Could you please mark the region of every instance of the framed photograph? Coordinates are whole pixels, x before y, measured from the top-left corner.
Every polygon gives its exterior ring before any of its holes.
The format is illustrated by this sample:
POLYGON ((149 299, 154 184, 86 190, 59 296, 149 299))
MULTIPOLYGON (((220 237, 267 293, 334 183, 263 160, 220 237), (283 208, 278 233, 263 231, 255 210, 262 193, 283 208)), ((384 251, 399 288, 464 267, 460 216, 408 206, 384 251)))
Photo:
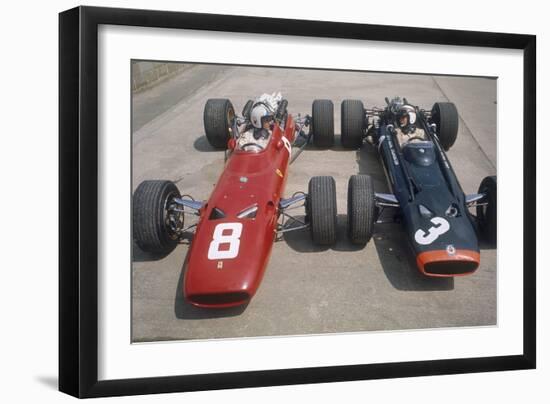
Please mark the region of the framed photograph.
POLYGON ((79 7, 59 14, 60 150, 59 389, 78 398, 525 369, 536 366, 535 191, 535 59, 536 36, 162 11, 79 7))

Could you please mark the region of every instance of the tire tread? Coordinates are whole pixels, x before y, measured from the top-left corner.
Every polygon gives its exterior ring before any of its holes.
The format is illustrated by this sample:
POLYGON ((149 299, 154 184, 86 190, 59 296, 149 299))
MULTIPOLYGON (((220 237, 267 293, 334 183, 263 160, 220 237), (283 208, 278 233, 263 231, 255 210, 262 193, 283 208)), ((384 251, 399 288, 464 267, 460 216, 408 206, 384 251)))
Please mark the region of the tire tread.
POLYGON ((325 148, 333 146, 334 142, 334 107, 331 100, 325 100, 319 99, 313 101, 312 108, 312 118, 313 142, 316 147, 325 148))
POLYGON ((336 239, 337 215, 336 188, 334 178, 330 176, 317 176, 310 179, 308 189, 308 211, 310 219, 311 232, 314 243, 321 245, 331 245, 335 243, 336 239))
POLYGON ((179 196, 179 192, 177 188, 171 181, 157 180, 149 180, 141 183, 133 194, 133 236, 136 243, 143 251, 153 253, 164 253, 169 252, 174 249, 177 244, 177 240, 172 239, 168 234, 165 225, 162 220, 164 205, 164 199, 171 193, 175 193, 179 196))
POLYGON ((444 150, 447 151, 454 145, 458 135, 458 112, 454 103, 448 102, 439 102, 434 104, 432 111, 432 116, 435 117, 435 122, 437 126, 437 131, 440 143, 444 150))
POLYGON ((476 212, 480 229, 481 236, 489 243, 496 246, 497 238, 497 180, 496 176, 486 176, 479 185, 478 193, 483 193, 488 192, 488 198, 487 217, 483 217, 483 211, 481 207, 477 207, 476 212))
POLYGON ((224 149, 227 147, 227 143, 230 137, 229 128, 227 120, 227 115, 230 110, 234 110, 231 102, 227 99, 209 99, 205 106, 203 118, 205 134, 210 145, 215 148, 224 149))
POLYGON ((361 147, 362 143, 365 126, 365 113, 362 101, 358 100, 346 99, 341 104, 341 142, 343 147, 346 148, 355 149, 361 147))
POLYGON ((367 175, 352 175, 348 182, 348 232, 350 239, 353 244, 366 244, 371 239, 374 230, 375 204, 375 196, 373 183, 371 177, 367 175))

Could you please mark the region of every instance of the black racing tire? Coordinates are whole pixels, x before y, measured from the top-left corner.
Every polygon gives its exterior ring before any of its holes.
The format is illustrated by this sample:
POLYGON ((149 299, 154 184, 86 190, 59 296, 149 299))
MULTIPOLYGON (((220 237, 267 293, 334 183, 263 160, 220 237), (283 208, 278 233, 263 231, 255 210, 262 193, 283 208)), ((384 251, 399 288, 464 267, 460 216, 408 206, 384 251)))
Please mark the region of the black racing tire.
POLYGON ((206 136, 208 141, 212 147, 220 149, 226 149, 230 136, 230 130, 235 113, 232 103, 227 99, 209 99, 205 105, 204 112, 204 127, 206 136))
POLYGON ((247 119, 249 119, 251 110, 254 103, 253 100, 251 100, 249 99, 243 108, 242 112, 242 116, 247 119))
POLYGON ((167 205, 171 199, 180 197, 180 192, 173 182, 160 180, 149 180, 141 183, 133 194, 133 236, 136 243, 143 251, 151 253, 162 254, 166 254, 172 251, 178 243, 178 237, 170 229, 167 224, 167 205))
POLYGON ((496 246, 497 238, 497 180, 496 176, 487 176, 481 181, 479 188, 478 193, 483 193, 487 196, 481 201, 487 202, 487 206, 476 206, 476 212, 477 220, 481 236, 486 241, 492 245, 496 246))
POLYGON ((312 106, 312 125, 311 129, 313 132, 313 142, 316 147, 328 148, 334 145, 334 107, 331 100, 314 100, 312 106))
POLYGON ((374 232, 375 214, 376 212, 374 188, 372 178, 367 175, 352 175, 348 182, 347 208, 348 224, 348 236, 353 244, 364 245, 370 240, 374 232))
POLYGON ((307 214, 312 238, 314 243, 320 245, 331 245, 336 242, 337 216, 336 188, 334 178, 330 176, 317 176, 310 179, 308 188, 307 205, 307 214))
POLYGON ((341 104, 341 143, 344 148, 356 149, 361 147, 366 126, 366 119, 364 107, 362 101, 358 100, 344 100, 341 104))
POLYGON ((445 151, 448 151, 456 141, 458 133, 458 113, 455 105, 450 102, 438 102, 433 105, 431 112, 431 119, 437 126, 436 131, 441 145, 445 151))

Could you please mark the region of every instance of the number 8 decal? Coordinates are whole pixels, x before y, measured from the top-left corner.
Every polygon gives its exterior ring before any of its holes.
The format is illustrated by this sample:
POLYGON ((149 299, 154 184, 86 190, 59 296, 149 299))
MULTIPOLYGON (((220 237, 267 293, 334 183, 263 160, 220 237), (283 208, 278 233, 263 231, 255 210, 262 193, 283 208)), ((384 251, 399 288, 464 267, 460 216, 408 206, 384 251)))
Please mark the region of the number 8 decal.
POLYGON ((289 156, 292 152, 291 151, 291 145, 289 140, 284 136, 282 137, 282 141, 285 147, 289 153, 289 156))
POLYGON ((213 233, 213 239, 209 246, 208 255, 208 259, 212 260, 227 259, 235 258, 238 254, 240 245, 240 238, 242 231, 242 223, 221 223, 216 226, 213 233), (221 244, 229 244, 229 249, 225 250, 219 250, 221 244), (231 230, 230 234, 224 234, 222 233, 227 230, 231 230))

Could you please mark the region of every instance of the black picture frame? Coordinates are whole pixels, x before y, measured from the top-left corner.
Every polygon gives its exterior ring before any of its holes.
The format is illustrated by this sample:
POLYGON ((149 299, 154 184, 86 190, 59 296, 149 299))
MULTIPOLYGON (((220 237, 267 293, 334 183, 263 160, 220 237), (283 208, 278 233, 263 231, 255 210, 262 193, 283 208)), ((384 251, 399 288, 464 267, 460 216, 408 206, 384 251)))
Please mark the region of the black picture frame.
POLYGON ((314 383, 524 369, 531 369, 536 367, 536 159, 536 36, 527 35, 328 22, 160 11, 83 7, 78 7, 59 14, 59 218, 59 390, 77 397, 96 397, 314 383), (523 210, 523 351, 522 355, 308 368, 304 368, 98 381, 98 121, 98 28, 100 24, 235 32, 399 42, 518 49, 523 51, 523 132, 524 167, 523 210))

